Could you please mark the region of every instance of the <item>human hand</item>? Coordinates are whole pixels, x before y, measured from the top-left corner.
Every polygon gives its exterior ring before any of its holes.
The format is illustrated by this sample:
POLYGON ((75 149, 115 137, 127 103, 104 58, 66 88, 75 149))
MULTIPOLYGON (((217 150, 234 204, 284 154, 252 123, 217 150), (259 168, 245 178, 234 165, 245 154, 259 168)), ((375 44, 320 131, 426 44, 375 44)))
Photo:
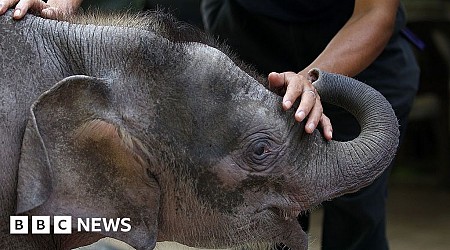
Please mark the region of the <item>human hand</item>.
POLYGON ((312 133, 319 124, 323 130, 323 133, 326 140, 330 141, 332 138, 332 126, 330 120, 323 112, 323 108, 318 94, 311 81, 299 73, 291 72, 285 72, 281 73, 271 72, 268 77, 270 88, 274 89, 287 88, 284 96, 282 105, 284 110, 290 109, 297 98, 302 98, 295 114, 295 119, 299 122, 303 121, 307 116, 308 118, 305 127, 305 131, 308 133, 312 133))
POLYGON ((54 19, 61 19, 69 15, 73 14, 78 6, 78 1, 68 0, 64 1, 60 0, 50 0, 46 3, 41 0, 0 0, 0 15, 4 14, 9 8, 15 7, 13 18, 16 19, 22 19, 29 10, 33 11, 37 13, 41 16, 45 18, 54 19))

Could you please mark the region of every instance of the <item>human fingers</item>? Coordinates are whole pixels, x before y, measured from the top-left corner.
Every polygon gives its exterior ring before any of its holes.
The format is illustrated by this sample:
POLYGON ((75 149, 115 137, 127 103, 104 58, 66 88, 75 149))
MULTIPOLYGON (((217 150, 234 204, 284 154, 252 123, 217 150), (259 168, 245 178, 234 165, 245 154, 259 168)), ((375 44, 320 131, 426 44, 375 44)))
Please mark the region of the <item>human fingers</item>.
POLYGON ((33 0, 22 0, 18 1, 15 7, 13 14, 13 18, 16 19, 20 19, 24 17, 28 10, 31 6, 33 4, 33 0))
POLYGON ((330 141, 332 138, 332 134, 333 130, 330 119, 323 113, 323 107, 321 103, 320 99, 317 95, 316 99, 316 103, 313 107, 308 116, 307 123, 306 121, 305 127, 305 131, 308 133, 313 133, 315 129, 319 124, 322 129, 323 133, 323 134, 326 140, 330 141))
POLYGON ((301 122, 309 113, 314 105, 315 101, 315 90, 310 81, 303 76, 299 74, 292 72, 284 72, 285 76, 286 92, 283 98, 283 108, 286 110, 292 107, 293 103, 299 98, 302 97, 299 107, 295 116, 297 121, 301 122), (304 92, 309 92, 309 95, 303 95, 304 92))
POLYGON ((285 74, 283 73, 272 72, 268 75, 269 87, 271 89, 276 89, 286 87, 285 82, 285 74))
POLYGON ((269 89, 275 93, 283 97, 286 91, 285 76, 285 74, 283 73, 271 72, 268 76, 269 89))
POLYGON ((308 89, 304 89, 301 96, 301 101, 297 110, 295 114, 295 118, 298 122, 302 122, 308 115, 308 119, 305 125, 305 129, 307 133, 312 133, 317 126, 321 118, 323 112, 323 108, 321 104, 319 96, 316 94, 315 90, 308 89))
POLYGON ((15 5, 18 1, 19 0, 0 0, 0 15, 4 14, 7 10, 15 5))
MULTIPOLYGON (((310 80, 304 77, 300 77, 303 83, 301 93, 301 100, 299 105, 295 114, 295 118, 298 122, 302 122, 308 116, 307 122, 305 124, 305 131, 308 133, 313 133, 319 122, 324 130, 324 135, 327 140, 331 140, 332 136, 332 127, 328 117, 323 114, 323 108, 320 97, 310 80)), ((290 90, 288 89, 286 93, 289 94, 290 90)))
POLYGON ((30 9, 35 11, 39 13, 43 9, 47 7, 46 3, 40 0, 20 0, 17 4, 14 11, 13 18, 15 19, 19 19, 23 18, 28 11, 30 9))
POLYGON ((59 0, 48 0, 47 3, 49 6, 49 8, 44 9, 41 14, 44 18, 63 20, 72 15, 76 12, 80 5, 82 1, 80 0, 63 1, 59 0))
POLYGON ((331 120, 324 114, 322 114, 321 118, 319 123, 322 129, 323 133, 324 136, 327 141, 331 141, 332 137, 333 129, 331 124, 331 120))
MULTIPOLYGON (((330 119, 323 113, 323 107, 320 99, 320 95, 314 94, 315 102, 315 103, 308 115, 308 117, 307 121, 305 125, 305 131, 308 133, 313 133, 316 127, 320 124, 321 128, 322 128, 323 134, 326 140, 329 141, 332 139, 333 128, 332 127, 330 119)), ((304 100, 304 95, 307 94, 311 93, 311 96, 314 92, 310 91, 304 91, 302 95, 302 100, 304 100)), ((295 113, 298 114, 299 112, 295 113)), ((298 117, 295 118, 298 119, 298 117)))
POLYGON ((4 14, 7 8, 5 7, 3 1, 0 1, 0 15, 4 14))
POLYGON ((269 86, 271 89, 282 88, 286 88, 286 92, 283 98, 283 108, 286 110, 292 107, 292 104, 300 97, 302 98, 295 114, 295 119, 299 122, 303 121, 307 116, 308 118, 305 127, 305 131, 308 133, 312 133, 319 124, 323 130, 325 139, 329 141, 332 139, 332 127, 330 119, 323 113, 323 108, 320 97, 310 80, 300 74, 289 72, 279 73, 273 72, 268 75, 269 82, 269 86))

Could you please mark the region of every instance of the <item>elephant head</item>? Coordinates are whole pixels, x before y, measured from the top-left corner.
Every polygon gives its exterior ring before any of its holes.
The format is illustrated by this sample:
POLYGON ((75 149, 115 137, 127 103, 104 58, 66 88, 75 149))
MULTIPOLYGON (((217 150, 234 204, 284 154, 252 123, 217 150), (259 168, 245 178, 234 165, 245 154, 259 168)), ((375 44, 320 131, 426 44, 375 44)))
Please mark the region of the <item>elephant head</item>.
MULTIPOLYGON (((162 43, 167 45, 164 56, 155 57, 155 50, 145 45, 138 55, 118 65, 125 67, 112 75, 92 76, 77 75, 65 78, 39 97, 33 104, 23 142, 19 171, 18 196, 18 212, 40 215, 70 215, 76 218, 100 217, 105 218, 130 218, 131 230, 126 232, 109 232, 103 228, 100 233, 123 240, 139 249, 152 248, 157 241, 169 240, 200 247, 224 247, 259 241, 284 242, 293 249, 307 248, 307 237, 295 219, 298 214, 334 197, 357 190, 371 183, 390 163, 396 150, 399 135, 397 121, 390 105, 377 91, 351 78, 315 70, 309 73, 323 101, 341 106, 353 113, 361 125, 361 134, 351 142, 324 141, 319 131, 309 134, 304 134, 303 125, 294 121, 292 111, 284 112, 281 107, 281 97, 268 90, 219 51, 203 44, 191 43, 174 45, 162 38, 162 43)), ((146 43, 155 42, 155 37, 147 38, 146 43)))

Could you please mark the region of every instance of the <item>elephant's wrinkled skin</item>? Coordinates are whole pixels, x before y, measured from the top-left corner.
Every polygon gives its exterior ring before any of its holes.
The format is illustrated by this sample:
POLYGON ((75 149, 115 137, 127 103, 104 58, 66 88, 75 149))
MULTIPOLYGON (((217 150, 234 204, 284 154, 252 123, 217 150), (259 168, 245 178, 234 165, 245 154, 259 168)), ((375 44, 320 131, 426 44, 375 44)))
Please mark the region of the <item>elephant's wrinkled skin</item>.
POLYGON ((29 15, 22 21, 13 21, 10 12, 0 17, 1 99, 0 203, 1 221, 0 242, 2 249, 38 249, 64 248, 87 244, 101 236, 92 234, 74 234, 62 237, 54 235, 9 235, 9 216, 14 214, 45 215, 70 215, 76 218, 94 217, 117 218, 131 218, 131 232, 101 233, 125 241, 139 249, 152 249, 156 241, 168 240, 199 247, 223 247, 258 241, 284 242, 294 249, 307 249, 307 239, 296 220, 297 214, 331 198, 360 189, 373 181, 390 164, 398 142, 398 126, 393 112, 386 100, 374 90, 347 77, 329 74, 315 70, 311 75, 323 101, 335 103, 352 111, 361 123, 362 131, 359 137, 349 142, 326 142, 318 131, 311 135, 303 133, 303 127, 294 121, 292 113, 281 110, 281 97, 271 92, 239 68, 223 53, 201 43, 183 42, 182 33, 191 33, 182 28, 159 21, 161 14, 149 17, 146 28, 73 24, 42 19, 29 15))

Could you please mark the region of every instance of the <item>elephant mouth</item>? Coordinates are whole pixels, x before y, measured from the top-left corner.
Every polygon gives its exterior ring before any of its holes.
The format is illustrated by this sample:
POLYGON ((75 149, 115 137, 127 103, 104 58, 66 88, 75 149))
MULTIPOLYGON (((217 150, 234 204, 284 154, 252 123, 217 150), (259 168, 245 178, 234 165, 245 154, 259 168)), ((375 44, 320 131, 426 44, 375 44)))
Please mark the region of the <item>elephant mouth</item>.
POLYGON ((306 232, 301 228, 300 224, 297 219, 298 215, 302 213, 306 209, 302 209, 300 205, 284 204, 278 204, 274 205, 267 205, 258 210, 258 212, 268 215, 274 220, 272 226, 274 227, 271 229, 277 228, 280 230, 278 236, 272 239, 276 244, 281 242, 292 249, 306 250, 308 245, 308 241, 306 232))
POLYGON ((269 206, 266 210, 273 214, 279 221, 282 228, 282 232, 281 237, 278 242, 283 244, 291 249, 306 250, 308 245, 308 241, 306 232, 302 228, 299 223, 297 219, 299 214, 301 214, 304 209, 302 209, 298 206, 269 206))
POLYGON ((266 209, 270 211, 279 217, 283 220, 288 221, 297 220, 298 215, 303 211, 300 208, 296 207, 285 207, 275 206, 271 206, 266 209))

